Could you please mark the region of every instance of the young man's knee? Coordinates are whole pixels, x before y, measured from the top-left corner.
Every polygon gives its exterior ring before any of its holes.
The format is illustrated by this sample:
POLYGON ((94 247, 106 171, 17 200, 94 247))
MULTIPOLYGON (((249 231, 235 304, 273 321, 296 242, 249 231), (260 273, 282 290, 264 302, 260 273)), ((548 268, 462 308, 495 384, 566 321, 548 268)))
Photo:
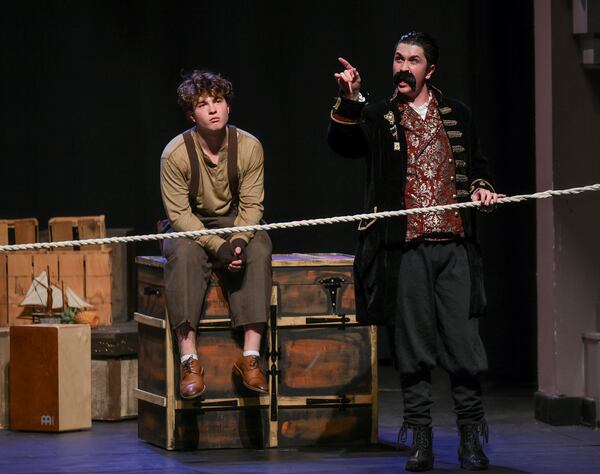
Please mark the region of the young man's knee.
POLYGON ((171 243, 172 244, 166 253, 167 260, 171 261, 192 262, 196 264, 203 264, 208 263, 208 257, 205 250, 197 243, 186 238, 183 238, 171 243))
POLYGON ((257 234, 250 242, 248 249, 248 259, 254 261, 265 261, 270 263, 272 255, 272 245, 270 240, 266 233, 261 234, 257 234))

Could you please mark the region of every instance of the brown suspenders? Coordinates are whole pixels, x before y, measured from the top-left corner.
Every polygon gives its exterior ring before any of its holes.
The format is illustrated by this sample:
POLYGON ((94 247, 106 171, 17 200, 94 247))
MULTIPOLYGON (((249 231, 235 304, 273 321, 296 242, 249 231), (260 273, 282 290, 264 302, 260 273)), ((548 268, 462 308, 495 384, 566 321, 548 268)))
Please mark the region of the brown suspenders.
POLYGON ((237 131, 235 126, 229 125, 228 126, 228 179, 230 190, 232 197, 232 207, 237 211, 239 203, 239 184, 237 162, 238 158, 237 147, 237 131))
MULTIPOLYGON (((239 182, 237 164, 237 131, 236 126, 228 125, 228 154, 227 171, 230 190, 232 197, 232 209, 237 210, 239 202, 239 182)), ((189 195, 189 199, 192 212, 194 212, 197 194, 198 195, 200 183, 199 158, 195 146, 193 138, 191 135, 191 129, 183 133, 184 140, 190 164, 191 176, 189 195)))
POLYGON ((195 202, 199 189, 199 160, 191 134, 191 130, 187 130, 183 135, 190 165, 191 174, 191 178, 189 192, 189 201, 193 213, 195 206, 195 202))

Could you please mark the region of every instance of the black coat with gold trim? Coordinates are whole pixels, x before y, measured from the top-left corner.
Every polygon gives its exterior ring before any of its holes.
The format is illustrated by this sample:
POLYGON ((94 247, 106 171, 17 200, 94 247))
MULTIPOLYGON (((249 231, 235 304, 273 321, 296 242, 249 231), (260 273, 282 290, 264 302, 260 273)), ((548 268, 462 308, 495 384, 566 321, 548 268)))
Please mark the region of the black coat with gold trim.
MULTIPOLYGON (((400 124, 400 111, 392 99, 369 104, 339 98, 332 111, 328 135, 329 146, 337 153, 346 158, 365 158, 367 165, 365 204, 367 212, 403 209, 407 164, 407 148, 404 130, 400 124)), ((394 320, 396 298, 385 296, 396 290, 400 262, 404 247, 406 231, 406 217, 400 217, 361 222, 358 245, 354 265, 357 317, 362 323, 381 324, 394 320)), ((487 188, 493 192, 492 177, 487 160, 481 153, 472 115, 468 107, 460 102, 443 96, 437 89, 431 88, 436 95, 440 115, 451 145, 455 166, 456 197, 458 202, 469 201, 472 191, 477 188, 487 188)), ((476 229, 475 209, 460 209, 464 229, 471 276, 471 293, 470 312, 472 317, 479 317, 485 313, 486 303, 483 281, 483 270, 476 229)))

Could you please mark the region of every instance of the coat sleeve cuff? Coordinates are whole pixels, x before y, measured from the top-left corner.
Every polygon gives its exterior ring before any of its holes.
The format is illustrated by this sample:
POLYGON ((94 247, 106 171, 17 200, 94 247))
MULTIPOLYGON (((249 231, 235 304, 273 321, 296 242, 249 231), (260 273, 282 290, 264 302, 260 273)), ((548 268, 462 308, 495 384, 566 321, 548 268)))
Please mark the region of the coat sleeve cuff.
POLYGON ((484 179, 475 179, 471 184, 469 191, 470 194, 472 194, 478 189, 484 189, 494 193, 496 192, 492 184, 487 181, 484 179))
POLYGON ((359 123, 361 114, 366 102, 361 102, 348 99, 342 97, 338 97, 331 111, 331 120, 337 123, 344 124, 355 124, 359 123))

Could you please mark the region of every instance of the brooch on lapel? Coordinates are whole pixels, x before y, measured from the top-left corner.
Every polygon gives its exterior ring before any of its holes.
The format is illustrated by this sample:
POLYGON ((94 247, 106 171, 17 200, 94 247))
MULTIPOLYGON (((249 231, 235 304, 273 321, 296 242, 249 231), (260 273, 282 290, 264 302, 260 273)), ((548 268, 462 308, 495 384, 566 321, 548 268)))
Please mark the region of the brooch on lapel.
POLYGON ((384 115, 384 119, 388 121, 391 125, 389 129, 391 134, 394 138, 394 151, 399 151, 400 149, 400 144, 398 141, 398 133, 397 128, 395 122, 395 116, 393 112, 389 111, 384 115))

